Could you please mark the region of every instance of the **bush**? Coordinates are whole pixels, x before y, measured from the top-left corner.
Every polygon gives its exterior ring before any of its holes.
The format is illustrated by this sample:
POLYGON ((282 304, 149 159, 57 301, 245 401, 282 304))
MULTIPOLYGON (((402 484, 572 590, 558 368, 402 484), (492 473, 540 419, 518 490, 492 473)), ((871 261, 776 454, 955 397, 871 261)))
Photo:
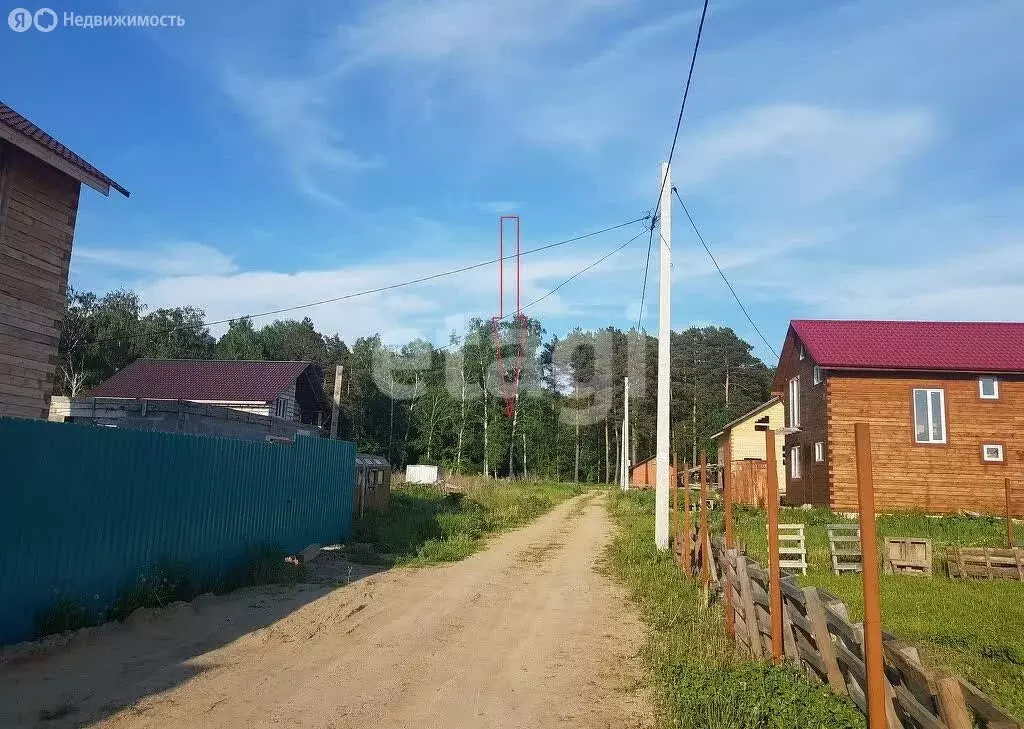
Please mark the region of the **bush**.
POLYGON ((137 582, 119 592, 112 607, 106 613, 106 618, 122 621, 138 608, 156 608, 163 607, 177 600, 190 600, 197 594, 194 583, 189 572, 184 566, 174 564, 160 565, 150 572, 140 574, 137 582))
POLYGON ((47 635, 61 633, 65 631, 74 630, 89 626, 93 623, 84 607, 69 598, 63 598, 49 610, 38 614, 36 620, 37 636, 42 637, 47 635))

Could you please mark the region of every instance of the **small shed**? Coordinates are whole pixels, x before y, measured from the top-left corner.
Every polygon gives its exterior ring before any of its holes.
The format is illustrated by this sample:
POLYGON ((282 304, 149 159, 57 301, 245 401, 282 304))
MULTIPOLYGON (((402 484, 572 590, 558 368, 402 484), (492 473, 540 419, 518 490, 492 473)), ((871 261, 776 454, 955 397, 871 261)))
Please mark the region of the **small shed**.
MULTIPOLYGON (((653 489, 656 485, 656 457, 652 456, 647 459, 638 463, 631 468, 630 481, 631 486, 642 489, 653 489)), ((676 470, 670 462, 669 467, 669 485, 678 483, 676 470)))
POLYGON ((356 454, 354 499, 353 503, 355 516, 361 516, 367 511, 382 511, 386 509, 390 502, 391 466, 385 457, 367 454, 356 454))

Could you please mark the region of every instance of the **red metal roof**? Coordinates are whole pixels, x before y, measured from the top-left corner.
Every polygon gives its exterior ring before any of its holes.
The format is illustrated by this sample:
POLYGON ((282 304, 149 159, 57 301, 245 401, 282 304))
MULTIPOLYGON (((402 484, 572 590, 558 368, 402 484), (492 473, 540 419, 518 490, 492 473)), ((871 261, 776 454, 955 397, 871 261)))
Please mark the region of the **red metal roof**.
POLYGON ((815 363, 824 368, 851 369, 908 370, 978 372, 1024 372, 1024 323, 801 320, 792 320, 791 326, 815 363))
POLYGON ((0 101, 0 123, 21 135, 43 146, 86 174, 98 179, 128 197, 130 193, 125 189, 98 169, 13 109, 0 101))
POLYGON ((274 400, 283 391, 289 388, 307 368, 320 366, 309 362, 279 361, 174 360, 138 359, 111 377, 89 393, 90 397, 120 397, 137 399, 248 402, 266 402, 274 400))

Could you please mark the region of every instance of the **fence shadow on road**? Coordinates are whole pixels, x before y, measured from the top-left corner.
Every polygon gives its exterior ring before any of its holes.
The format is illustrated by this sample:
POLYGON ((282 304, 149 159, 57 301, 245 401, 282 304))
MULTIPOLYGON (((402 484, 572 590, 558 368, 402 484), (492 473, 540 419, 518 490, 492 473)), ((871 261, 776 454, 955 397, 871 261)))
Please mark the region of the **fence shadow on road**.
POLYGON ((289 586, 246 587, 226 595, 204 595, 189 603, 177 603, 162 609, 138 611, 123 623, 113 622, 0 651, 0 725, 7 727, 34 727, 44 722, 47 727, 79 726, 99 722, 121 712, 142 717, 168 699, 159 695, 224 665, 226 657, 217 651, 236 642, 249 642, 258 646, 309 639, 312 621, 340 622, 360 612, 365 589, 344 592, 323 611, 299 612, 344 585, 363 585, 385 568, 349 563, 334 552, 327 552, 312 563, 310 582, 289 586))

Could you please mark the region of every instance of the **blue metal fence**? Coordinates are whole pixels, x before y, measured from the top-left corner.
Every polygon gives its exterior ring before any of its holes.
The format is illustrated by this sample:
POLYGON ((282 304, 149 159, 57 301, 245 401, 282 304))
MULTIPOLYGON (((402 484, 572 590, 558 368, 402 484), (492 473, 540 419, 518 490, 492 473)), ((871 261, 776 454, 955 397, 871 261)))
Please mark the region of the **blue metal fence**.
POLYGON ((161 563, 183 564, 198 578, 214 582, 240 565, 252 550, 271 543, 293 554, 311 543, 336 543, 348 535, 353 514, 354 444, 299 436, 293 444, 274 444, 175 434, 0 418, 0 644, 32 637, 38 613, 69 597, 94 613, 109 607, 118 591, 161 563))

